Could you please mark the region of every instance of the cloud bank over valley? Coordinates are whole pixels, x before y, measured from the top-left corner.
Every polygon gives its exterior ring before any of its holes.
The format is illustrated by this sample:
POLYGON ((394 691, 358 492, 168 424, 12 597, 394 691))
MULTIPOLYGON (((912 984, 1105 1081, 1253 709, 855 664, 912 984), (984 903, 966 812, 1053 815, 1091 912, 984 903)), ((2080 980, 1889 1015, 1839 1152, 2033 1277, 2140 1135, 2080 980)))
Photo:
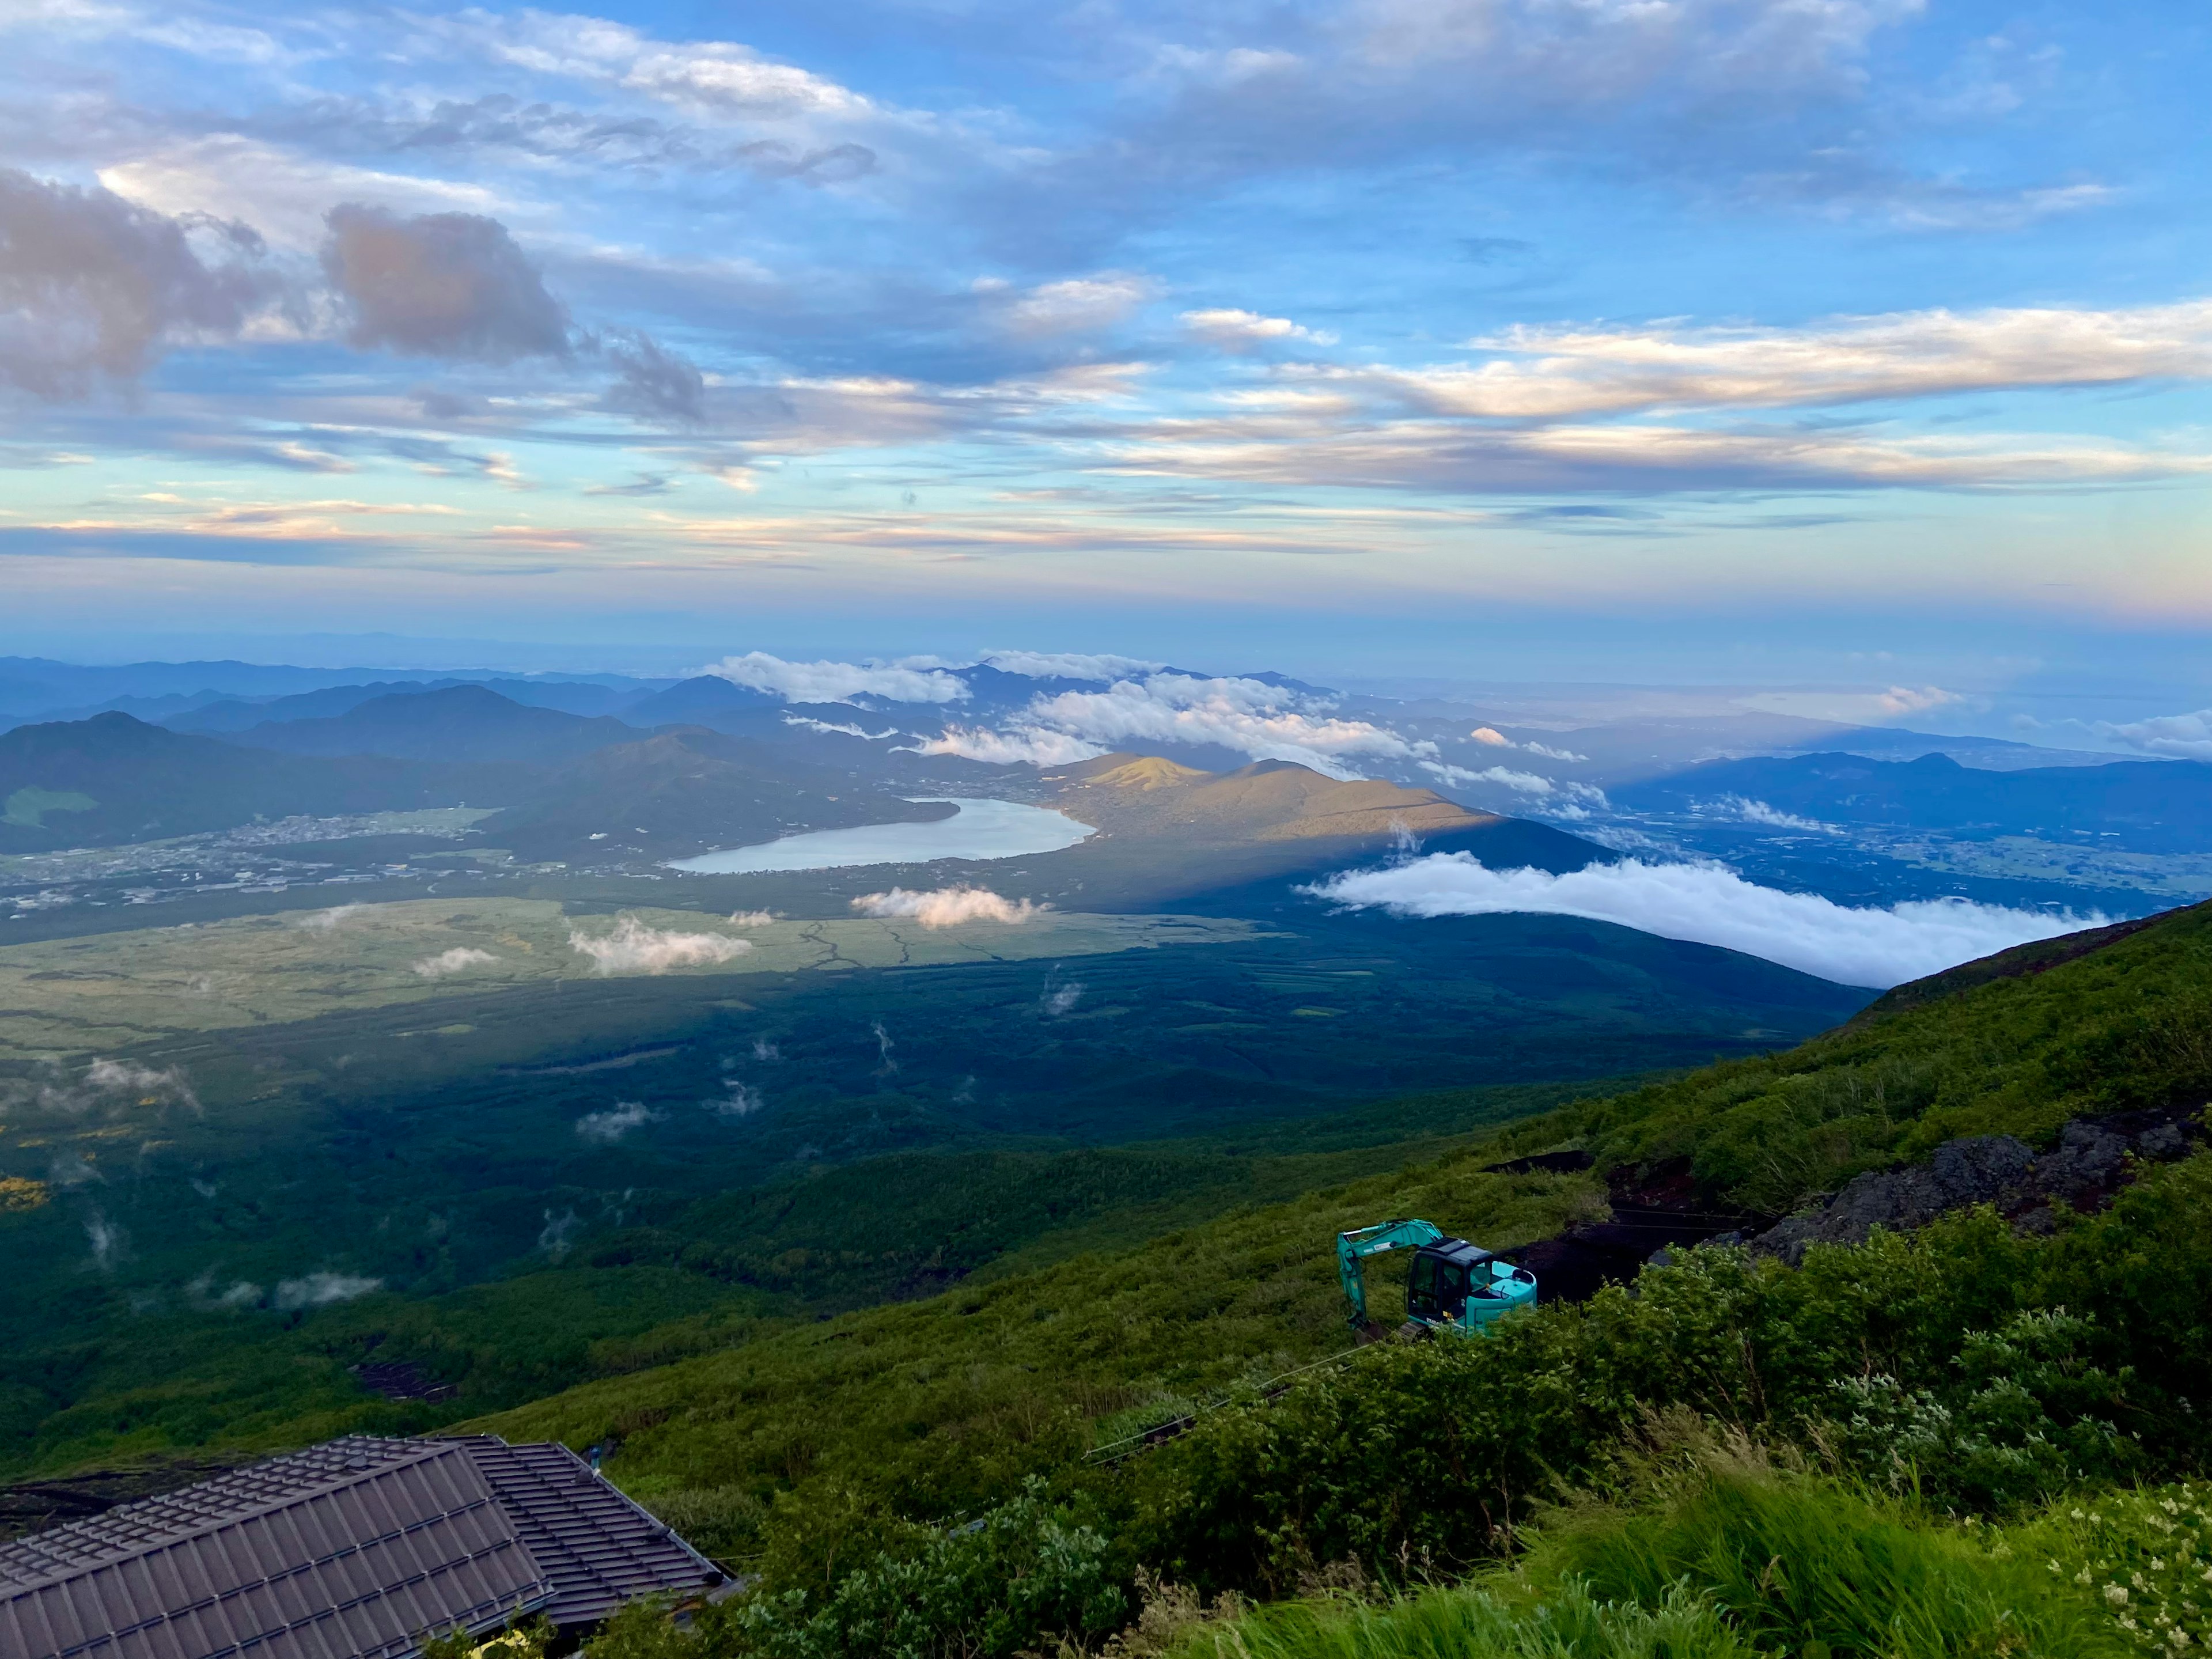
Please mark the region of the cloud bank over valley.
POLYGON ((1432 854, 1386 868, 1341 872, 1310 890, 1318 896, 1345 906, 1380 908, 1409 919, 1518 913, 1569 915, 1614 923, 1671 939, 1717 945, 1765 958, 1839 983, 1884 989, 2021 944, 2106 923, 2103 915, 2060 917, 1954 899, 1908 902, 1885 908, 1849 907, 1815 894, 1787 891, 1756 884, 1714 863, 1652 864, 1633 858, 1557 876, 1531 868, 1492 870, 1466 853, 1432 854))

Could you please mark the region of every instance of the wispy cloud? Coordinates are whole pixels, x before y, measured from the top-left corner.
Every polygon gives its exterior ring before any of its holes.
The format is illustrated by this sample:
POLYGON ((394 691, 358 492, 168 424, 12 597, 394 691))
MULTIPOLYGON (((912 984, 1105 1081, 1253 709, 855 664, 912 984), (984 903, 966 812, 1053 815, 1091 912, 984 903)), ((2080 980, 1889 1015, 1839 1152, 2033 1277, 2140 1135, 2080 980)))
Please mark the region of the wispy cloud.
POLYGON ((332 1272, 319 1272, 277 1282, 271 1297, 275 1306, 282 1310, 293 1310, 331 1304, 356 1298, 382 1288, 381 1279, 332 1272))
POLYGON ((1699 809, 1711 815, 1730 817, 1747 823, 1797 831, 1832 835, 1842 833, 1837 827, 1778 809, 1765 801, 1736 794, 1726 794, 1711 802, 1699 804, 1699 809))
POLYGON ((574 1129, 578 1137, 590 1144, 605 1146, 617 1144, 635 1129, 660 1119, 663 1114, 638 1102, 623 1102, 605 1110, 586 1114, 576 1120, 574 1129))
POLYGON ((1034 701, 1023 717, 1029 726, 1058 732, 1109 750, 1130 743, 1223 746, 1255 758, 1291 760, 1340 779, 1357 775, 1352 762, 1358 757, 1408 760, 1435 754, 1434 745, 1370 721, 1334 715, 1320 700, 1261 681, 1239 678, 1204 678, 1177 673, 1159 673, 1140 679, 1121 679, 1102 692, 1070 691, 1034 701))
POLYGON ((423 979, 436 980, 467 971, 471 968, 491 964, 499 960, 494 954, 478 948, 458 946, 417 960, 412 965, 412 970, 423 979))
POLYGON ((2102 915, 2060 916, 1955 900, 1906 902, 1886 908, 1845 907, 1814 894, 1787 891, 1752 884, 1717 863, 1652 864, 1632 858, 1559 876, 1530 868, 1492 870, 1464 853, 1431 854, 1390 868, 1344 872, 1311 890, 1334 902, 1419 918, 1510 913, 1554 914, 1608 921, 1668 938, 1722 946, 1848 985, 1887 988, 2021 944, 2104 923, 2102 915))
POLYGON ((903 702, 944 703, 963 700, 969 695, 965 684, 954 676, 935 669, 874 664, 860 665, 833 661, 790 662, 757 650, 708 665, 700 672, 801 703, 830 703, 863 696, 903 702))
POLYGON ((994 764, 1061 765, 1093 758, 1108 751, 1102 745, 1067 733, 1030 726, 1003 731, 950 725, 939 734, 910 746, 912 753, 956 757, 994 764))

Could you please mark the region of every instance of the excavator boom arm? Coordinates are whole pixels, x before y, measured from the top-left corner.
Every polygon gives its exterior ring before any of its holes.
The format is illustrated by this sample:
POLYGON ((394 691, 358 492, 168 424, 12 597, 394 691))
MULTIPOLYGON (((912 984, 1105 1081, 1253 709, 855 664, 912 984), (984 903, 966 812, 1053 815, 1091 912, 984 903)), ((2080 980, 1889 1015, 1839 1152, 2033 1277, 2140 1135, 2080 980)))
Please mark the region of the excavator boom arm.
POLYGON ((1338 1234, 1337 1249, 1340 1281, 1351 1309, 1351 1322, 1356 1326, 1364 1326, 1368 1316, 1362 1264, 1367 1256, 1401 1248, 1414 1248, 1439 1242, 1445 1236, 1433 1224, 1419 1219, 1398 1219, 1338 1234))

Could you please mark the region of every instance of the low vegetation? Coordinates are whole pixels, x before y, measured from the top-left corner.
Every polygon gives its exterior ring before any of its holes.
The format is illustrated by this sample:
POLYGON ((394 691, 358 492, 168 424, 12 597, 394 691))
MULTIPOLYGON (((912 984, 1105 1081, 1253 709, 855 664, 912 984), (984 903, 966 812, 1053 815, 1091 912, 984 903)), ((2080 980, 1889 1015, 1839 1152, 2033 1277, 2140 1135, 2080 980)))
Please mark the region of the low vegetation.
POLYGON ((1815 1247, 1801 1268, 1710 1245, 1580 1306, 1547 1306, 1480 1340, 1378 1346, 1288 1377, 1341 1343, 1326 1237, 1339 1224, 1413 1212, 1505 1245, 1595 1206, 1589 1177, 1483 1174, 1499 1150, 1580 1143, 1648 1169, 1684 1161, 1707 1192, 1784 1208, 1819 1185, 1963 1133, 2006 1131, 2041 1140, 2083 1112, 2201 1108, 2212 1086, 2201 1010, 2212 987, 2212 913, 2187 911, 2069 960, 1875 1016, 1781 1057, 1741 1061, 1513 1126, 1485 1150, 1220 1219, 1122 1254, 1091 1256, 579 1389, 491 1422, 501 1432, 619 1445, 617 1476, 743 1571, 750 1590, 683 1633, 635 1614, 600 1642, 605 1655, 979 1655, 1108 1648, 1122 1654, 2064 1655, 2184 1650, 2208 1636, 2202 1479, 2212 1440, 2198 1398, 2212 1358, 2212 1153, 2144 1172, 2107 1210, 2027 1237, 1985 1209, 1855 1247, 1815 1247), (1191 1431, 1142 1455, 1100 1464, 1086 1453, 1200 1407, 1191 1431))

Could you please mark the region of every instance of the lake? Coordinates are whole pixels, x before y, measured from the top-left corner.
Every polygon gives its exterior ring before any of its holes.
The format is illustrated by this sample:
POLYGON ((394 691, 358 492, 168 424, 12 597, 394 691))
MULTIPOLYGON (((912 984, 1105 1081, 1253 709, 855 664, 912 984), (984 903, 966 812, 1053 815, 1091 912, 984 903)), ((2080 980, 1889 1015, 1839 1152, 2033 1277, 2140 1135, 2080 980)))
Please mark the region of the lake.
POLYGON ((956 816, 932 822, 878 824, 794 835, 766 843, 714 852, 672 863, 669 867, 690 872, 721 874, 793 872, 873 865, 922 863, 942 859, 996 860, 1054 851, 1076 844, 1096 832, 1093 829, 1056 811, 995 799, 958 799, 956 816))

